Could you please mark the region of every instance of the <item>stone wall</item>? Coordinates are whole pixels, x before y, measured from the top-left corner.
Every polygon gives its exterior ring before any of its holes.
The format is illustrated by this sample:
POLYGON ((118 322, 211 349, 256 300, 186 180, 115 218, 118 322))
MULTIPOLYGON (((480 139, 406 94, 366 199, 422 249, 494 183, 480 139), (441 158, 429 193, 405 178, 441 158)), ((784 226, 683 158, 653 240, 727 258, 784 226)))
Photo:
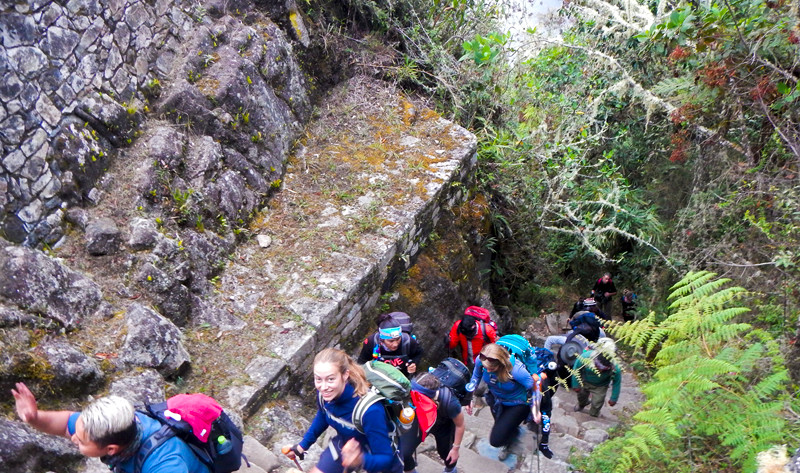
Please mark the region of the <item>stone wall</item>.
MULTIPOLYGON (((276 133, 275 127, 300 128, 291 122, 304 122, 309 112, 302 77, 293 60, 293 55, 284 33, 270 20, 255 10, 251 1, 128 0, 29 0, 0 2, 0 141, 3 147, 0 174, 0 228, 5 239, 26 245, 55 244, 63 235, 67 207, 93 205, 98 197, 97 183, 124 148, 135 142, 148 122, 159 117, 188 127, 187 116, 199 121, 195 113, 210 113, 203 124, 213 121, 235 121, 236 111, 248 105, 220 94, 229 90, 211 69, 218 62, 230 72, 245 71, 238 80, 276 96, 279 100, 261 107, 273 126, 250 132, 245 138, 264 137, 260 145, 238 147, 239 153, 261 151, 269 145, 276 150, 266 166, 276 178, 282 173, 282 162, 295 133, 276 133), (186 97, 216 101, 211 106, 198 107, 186 97), (256 58, 248 54, 257 46, 261 50, 256 58), (159 98, 170 103, 159 108, 159 98), (240 53, 238 61, 230 57, 240 53)), ((288 16, 287 2, 261 2, 277 15, 288 16)), ((258 103, 245 110, 258 119, 258 103)), ((199 133, 215 131, 207 126, 199 133)))

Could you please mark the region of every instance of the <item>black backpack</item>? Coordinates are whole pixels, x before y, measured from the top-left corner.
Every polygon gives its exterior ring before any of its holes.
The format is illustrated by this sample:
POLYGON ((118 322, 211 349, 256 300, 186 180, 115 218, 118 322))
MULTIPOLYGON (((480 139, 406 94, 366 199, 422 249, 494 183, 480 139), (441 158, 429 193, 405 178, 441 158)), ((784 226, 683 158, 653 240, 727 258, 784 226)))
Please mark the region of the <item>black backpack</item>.
POLYGON ((455 358, 449 357, 439 363, 435 368, 431 368, 430 372, 439 379, 441 385, 447 387, 457 398, 462 406, 468 405, 471 401, 472 397, 472 393, 467 391, 466 386, 471 377, 471 373, 467 367, 459 360, 455 358))
POLYGON ((159 430, 144 440, 135 457, 135 472, 140 473, 143 465, 152 452, 170 438, 177 437, 186 443, 197 457, 208 467, 211 473, 230 473, 240 469, 244 456, 242 455, 243 439, 242 433, 214 399, 203 394, 180 394, 160 403, 146 405, 139 412, 159 421, 162 425, 159 430), (211 424, 210 433, 203 429, 196 422, 190 423, 192 413, 196 412, 213 413, 217 415, 211 424))

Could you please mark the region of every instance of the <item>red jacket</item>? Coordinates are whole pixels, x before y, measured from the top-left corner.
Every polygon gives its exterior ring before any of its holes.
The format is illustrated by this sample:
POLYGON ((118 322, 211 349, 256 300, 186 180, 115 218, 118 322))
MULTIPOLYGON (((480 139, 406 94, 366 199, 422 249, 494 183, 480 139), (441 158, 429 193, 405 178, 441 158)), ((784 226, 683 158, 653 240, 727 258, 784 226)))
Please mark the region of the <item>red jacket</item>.
POLYGON ((457 346, 461 347, 462 360, 466 366, 470 367, 474 365, 474 360, 478 355, 486 342, 484 338, 482 328, 485 327, 487 338, 489 339, 488 343, 493 343, 498 339, 495 329, 488 324, 477 321, 477 334, 469 341, 465 335, 458 332, 458 327, 461 321, 457 320, 453 325, 449 334, 449 349, 452 350, 457 346), (469 346, 470 342, 472 346, 472 359, 470 359, 469 346))

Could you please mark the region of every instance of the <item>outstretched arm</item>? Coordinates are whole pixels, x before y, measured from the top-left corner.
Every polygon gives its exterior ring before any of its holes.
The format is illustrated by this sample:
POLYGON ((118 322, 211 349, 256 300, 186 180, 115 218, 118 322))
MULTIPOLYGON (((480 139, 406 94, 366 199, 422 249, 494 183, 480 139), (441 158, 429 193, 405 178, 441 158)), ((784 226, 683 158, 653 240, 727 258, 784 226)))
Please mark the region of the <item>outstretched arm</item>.
POLYGON ((34 395, 24 383, 16 383, 16 389, 12 389, 12 393, 15 399, 16 409, 18 415, 23 422, 27 423, 38 430, 49 434, 70 437, 67 431, 67 425, 71 411, 39 411, 34 395))

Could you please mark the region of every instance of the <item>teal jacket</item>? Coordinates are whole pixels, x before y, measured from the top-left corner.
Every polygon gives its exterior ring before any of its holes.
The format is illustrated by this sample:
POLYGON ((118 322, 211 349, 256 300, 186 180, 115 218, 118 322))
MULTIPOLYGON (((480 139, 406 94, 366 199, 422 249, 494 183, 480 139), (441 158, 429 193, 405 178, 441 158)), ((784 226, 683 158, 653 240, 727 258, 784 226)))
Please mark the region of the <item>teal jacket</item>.
MULTIPOLYGON (((573 367, 573 371, 579 371, 582 380, 587 383, 598 386, 606 386, 613 382, 612 391, 610 400, 616 402, 618 400, 621 388, 621 381, 622 375, 621 370, 618 364, 614 362, 614 368, 611 370, 599 372, 590 368, 592 361, 593 350, 586 349, 581 355, 577 357, 573 367)), ((571 383, 573 388, 578 388, 582 386, 573 375, 571 383)))

